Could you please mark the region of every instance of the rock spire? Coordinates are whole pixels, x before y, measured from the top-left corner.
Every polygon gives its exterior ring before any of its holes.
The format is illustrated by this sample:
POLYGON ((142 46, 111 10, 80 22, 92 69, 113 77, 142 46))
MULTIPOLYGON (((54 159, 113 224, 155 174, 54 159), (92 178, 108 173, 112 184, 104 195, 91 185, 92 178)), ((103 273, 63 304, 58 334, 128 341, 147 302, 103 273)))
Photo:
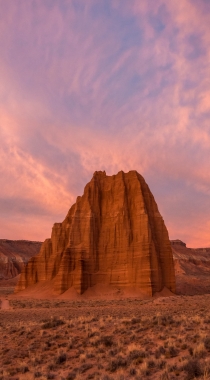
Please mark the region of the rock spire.
POLYGON ((94 173, 93 177, 90 182, 86 185, 82 196, 77 197, 76 203, 72 206, 63 222, 54 224, 51 237, 44 242, 38 255, 29 260, 21 275, 15 291, 20 291, 36 283, 52 280, 55 293, 60 294, 72 287, 80 294, 84 293, 87 289, 97 284, 106 284, 112 287, 123 289, 133 288, 138 289, 147 296, 151 296, 165 287, 175 293, 175 279, 172 252, 167 230, 151 191, 142 176, 135 171, 126 172, 120 171, 117 175, 107 176, 105 172, 99 171, 94 173))

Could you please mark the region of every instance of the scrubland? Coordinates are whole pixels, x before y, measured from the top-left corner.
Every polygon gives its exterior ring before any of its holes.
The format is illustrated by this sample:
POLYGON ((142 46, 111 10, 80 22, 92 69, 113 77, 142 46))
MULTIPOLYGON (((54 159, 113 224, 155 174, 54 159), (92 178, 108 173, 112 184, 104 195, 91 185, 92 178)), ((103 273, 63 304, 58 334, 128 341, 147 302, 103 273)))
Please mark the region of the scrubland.
POLYGON ((130 299, 107 301, 102 300, 82 301, 15 299, 10 299, 11 310, 0 310, 0 350, 2 354, 0 360, 0 380, 31 379, 95 379, 106 380, 145 379, 210 379, 210 295, 202 296, 178 296, 146 300, 130 299))

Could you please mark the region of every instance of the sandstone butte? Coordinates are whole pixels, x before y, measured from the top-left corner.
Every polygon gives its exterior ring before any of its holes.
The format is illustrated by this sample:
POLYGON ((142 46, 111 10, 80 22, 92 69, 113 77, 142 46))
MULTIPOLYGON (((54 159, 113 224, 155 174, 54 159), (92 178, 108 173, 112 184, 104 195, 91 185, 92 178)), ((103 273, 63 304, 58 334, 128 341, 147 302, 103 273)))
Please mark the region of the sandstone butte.
POLYGON ((77 293, 81 294, 94 285, 103 284, 119 289, 136 289, 146 296, 151 296, 165 288, 175 293, 175 277, 172 251, 167 230, 154 198, 143 177, 134 170, 127 173, 120 171, 117 175, 107 176, 105 172, 96 171, 91 180, 85 187, 83 196, 78 196, 76 202, 70 209, 66 217, 62 223, 54 223, 51 238, 45 240, 38 255, 30 259, 23 270, 15 290, 17 292, 37 283, 52 281, 54 294, 62 294, 72 287, 77 293))

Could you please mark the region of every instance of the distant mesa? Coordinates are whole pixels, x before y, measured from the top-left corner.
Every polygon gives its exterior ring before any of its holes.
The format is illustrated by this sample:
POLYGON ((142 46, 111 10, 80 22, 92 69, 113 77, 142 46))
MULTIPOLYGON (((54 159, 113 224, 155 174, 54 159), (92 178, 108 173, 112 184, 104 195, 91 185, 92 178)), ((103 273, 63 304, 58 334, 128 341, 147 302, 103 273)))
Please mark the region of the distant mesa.
POLYGON ((84 193, 81 197, 77 197, 76 203, 72 206, 63 222, 54 224, 52 231, 51 239, 45 240, 38 255, 30 259, 22 272, 16 288, 16 292, 31 289, 42 284, 50 284, 55 294, 62 294, 72 289, 80 294, 93 289, 100 289, 104 286, 123 292, 136 291, 145 296, 152 296, 166 288, 171 292, 175 292, 175 276, 171 245, 169 240, 168 233, 153 196, 143 177, 134 170, 127 173, 120 171, 117 175, 107 176, 105 172, 99 171, 94 173, 93 177, 89 183, 85 186, 84 193))
POLYGON ((172 246, 173 245, 180 245, 186 247, 186 243, 185 243, 178 239, 174 240, 170 240, 172 246))

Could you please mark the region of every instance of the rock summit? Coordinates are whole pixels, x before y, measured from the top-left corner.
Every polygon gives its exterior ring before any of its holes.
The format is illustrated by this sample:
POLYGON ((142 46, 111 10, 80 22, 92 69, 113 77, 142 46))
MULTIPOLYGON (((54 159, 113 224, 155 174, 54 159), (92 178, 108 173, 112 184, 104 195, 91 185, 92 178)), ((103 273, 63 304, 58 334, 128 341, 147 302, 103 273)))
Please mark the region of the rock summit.
POLYGON ((71 207, 66 217, 62 223, 54 223, 51 238, 45 240, 38 255, 30 259, 22 273, 16 288, 17 292, 37 283, 51 281, 55 293, 60 294, 73 287, 79 294, 84 293, 87 289, 99 284, 106 285, 119 289, 136 289, 146 296, 150 296, 166 288, 175 293, 175 278, 172 252, 167 230, 154 198, 143 177, 134 170, 127 173, 120 171, 117 175, 107 176, 105 172, 99 171, 94 173, 93 178, 85 187, 83 195, 77 197, 76 203, 71 207))

